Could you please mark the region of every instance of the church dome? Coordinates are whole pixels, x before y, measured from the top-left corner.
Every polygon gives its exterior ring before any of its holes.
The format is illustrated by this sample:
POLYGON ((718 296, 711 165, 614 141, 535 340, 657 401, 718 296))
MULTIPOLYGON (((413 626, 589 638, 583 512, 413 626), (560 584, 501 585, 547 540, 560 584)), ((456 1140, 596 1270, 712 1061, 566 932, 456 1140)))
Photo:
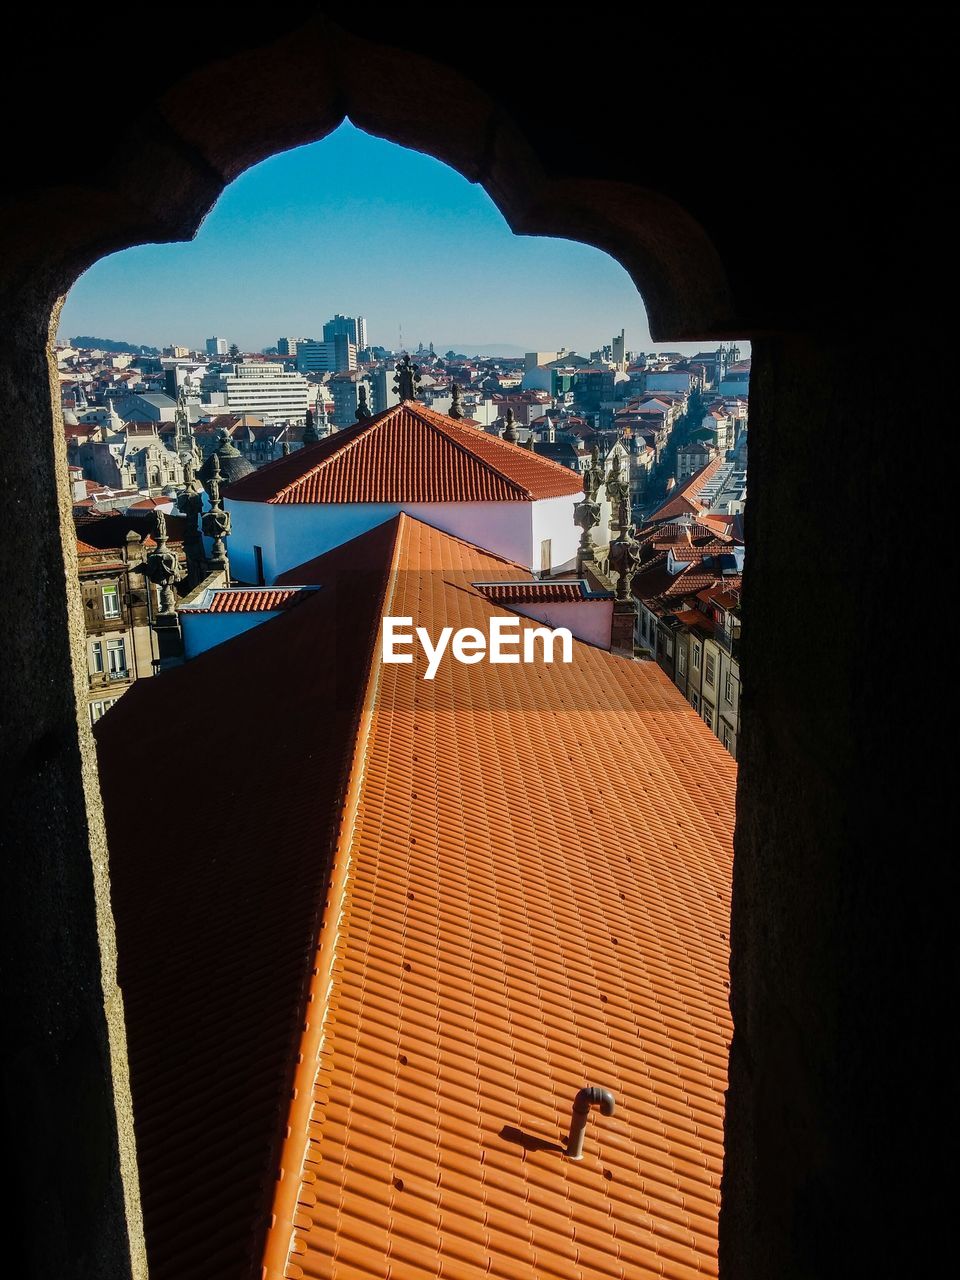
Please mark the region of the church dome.
POLYGON ((234 446, 229 436, 224 432, 215 453, 210 455, 199 469, 198 476, 206 487, 213 475, 213 457, 216 456, 219 462, 221 486, 225 489, 234 482, 254 472, 255 468, 234 446))

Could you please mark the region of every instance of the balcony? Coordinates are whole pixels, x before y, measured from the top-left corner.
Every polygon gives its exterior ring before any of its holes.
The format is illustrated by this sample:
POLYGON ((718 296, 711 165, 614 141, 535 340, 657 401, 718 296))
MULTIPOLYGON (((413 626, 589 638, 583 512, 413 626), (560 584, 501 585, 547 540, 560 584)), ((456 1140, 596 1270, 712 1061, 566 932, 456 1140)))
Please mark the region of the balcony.
POLYGON ((739 657, 740 636, 739 627, 736 632, 732 632, 718 624, 714 624, 714 639, 721 647, 735 659, 739 657))

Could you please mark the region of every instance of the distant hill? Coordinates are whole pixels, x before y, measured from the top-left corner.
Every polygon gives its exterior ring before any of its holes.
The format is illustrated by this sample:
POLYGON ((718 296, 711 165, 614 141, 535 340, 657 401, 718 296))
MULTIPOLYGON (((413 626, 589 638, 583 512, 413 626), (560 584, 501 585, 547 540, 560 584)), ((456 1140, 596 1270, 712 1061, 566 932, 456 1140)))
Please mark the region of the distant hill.
POLYGON ((154 347, 121 341, 91 336, 79 336, 70 339, 70 344, 78 348, 91 349, 98 349, 106 351, 155 356, 160 355, 160 349, 154 347))

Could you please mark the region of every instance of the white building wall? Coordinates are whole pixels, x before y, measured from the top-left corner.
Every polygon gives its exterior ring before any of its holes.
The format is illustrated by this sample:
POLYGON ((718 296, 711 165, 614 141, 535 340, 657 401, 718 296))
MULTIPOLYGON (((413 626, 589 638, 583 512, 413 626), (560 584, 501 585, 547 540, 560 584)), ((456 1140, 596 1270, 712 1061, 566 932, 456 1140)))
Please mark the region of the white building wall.
POLYGON ((553 602, 538 604, 513 602, 508 606, 510 610, 555 629, 561 627, 567 628, 575 638, 606 650, 610 648, 614 601, 610 600, 587 601, 578 602, 553 602))
POLYGON ((401 511, 425 523, 537 572, 540 568, 540 544, 545 539, 551 539, 554 570, 573 566, 580 534, 573 522, 573 508, 577 495, 531 503, 519 502, 356 504, 272 504, 232 501, 227 493, 224 502, 232 517, 232 533, 228 546, 232 575, 239 581, 256 583, 255 544, 262 548, 265 581, 272 584, 279 575, 383 523, 401 511))
MULTIPOLYGON (((262 548, 264 575, 266 583, 272 583, 278 571, 274 568, 276 561, 273 512, 277 509, 264 504, 241 502, 231 502, 229 495, 224 494, 224 506, 231 513, 232 532, 226 543, 232 580, 257 586, 257 571, 254 546, 258 545, 262 548)), ((210 548, 210 539, 204 539, 208 555, 210 548)))
POLYGON ((190 660, 209 649, 271 619, 280 615, 280 611, 253 611, 233 613, 204 613, 181 610, 179 614, 182 629, 185 659, 190 660))
POLYGON ((514 502, 439 503, 435 504, 404 504, 403 509, 406 513, 432 526, 507 559, 531 568, 533 551, 531 532, 532 521, 531 510, 535 504, 520 501, 514 502))
POLYGON ((532 504, 533 518, 533 553, 530 563, 531 570, 539 572, 541 567, 540 556, 542 542, 549 539, 551 543, 551 572, 562 572, 575 567, 581 530, 574 524, 574 507, 583 497, 582 493, 555 498, 543 499, 532 504))

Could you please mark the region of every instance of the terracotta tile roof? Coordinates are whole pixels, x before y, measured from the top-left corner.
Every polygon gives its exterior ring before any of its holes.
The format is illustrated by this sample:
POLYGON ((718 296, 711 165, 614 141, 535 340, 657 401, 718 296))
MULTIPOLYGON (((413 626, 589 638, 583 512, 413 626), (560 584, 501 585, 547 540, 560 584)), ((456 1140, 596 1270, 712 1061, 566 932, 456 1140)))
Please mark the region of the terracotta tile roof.
POLYGON ((719 455, 683 483, 674 488, 659 507, 649 514, 648 520, 661 520, 685 514, 699 515, 707 507, 697 499, 700 491, 725 463, 724 455, 719 455))
POLYGON ((524 501, 575 494, 583 487, 580 478, 563 466, 408 400, 368 420, 273 462, 231 486, 229 499, 277 504, 299 503, 524 501))
POLYGON ((474 583, 475 587, 489 600, 507 605, 511 603, 547 603, 580 602, 586 600, 612 598, 612 593, 591 593, 580 580, 568 581, 555 581, 508 583, 474 583))
POLYGON ((251 612, 269 612, 282 611, 304 602, 308 594, 294 587, 281 589, 272 587, 264 588, 215 590, 210 593, 209 603, 203 606, 193 605, 184 607, 184 612, 228 613, 251 612))
POLYGON ((152 1280, 249 1274, 300 1276, 541 1280, 714 1274, 729 1013, 725 988, 735 764, 655 664, 630 662, 576 643, 572 665, 442 665, 434 682, 420 679, 424 666, 371 663, 381 615, 410 615, 435 634, 441 625, 486 628, 499 609, 471 584, 502 574, 505 562, 402 515, 326 556, 326 588, 302 606, 132 690, 97 726, 152 1280), (217 705, 217 733, 239 754, 257 749, 256 803, 249 803, 247 778, 224 776, 215 803, 197 805, 183 833, 142 822, 142 801, 118 766, 149 721, 155 749, 182 750, 182 728, 157 715, 161 707, 196 704, 233 679, 246 691, 217 705), (590 1118, 584 1161, 568 1162, 557 1145, 584 1082, 614 1089, 616 1115, 590 1118), (602 799, 586 786, 598 757, 631 760, 631 770, 610 770, 602 799))
POLYGON ((131 504, 128 510, 138 511, 139 510, 151 510, 161 508, 172 509, 175 505, 175 500, 170 497, 162 497, 154 498, 148 497, 131 504))
POLYGON ((713 625, 712 620, 699 610, 691 608, 681 611, 674 615, 680 622, 689 627, 695 627, 699 629, 712 634, 713 630, 713 625))
POLYGON ((730 590, 723 586, 717 585, 713 587, 705 589, 697 593, 697 598, 707 603, 712 603, 725 610, 738 609, 741 604, 741 598, 739 590, 730 590))
POLYGON ((138 681, 115 707, 119 723, 97 730, 102 791, 112 833, 111 898, 120 943, 118 962, 124 999, 143 1208, 153 1280, 233 1280, 251 1273, 251 1259, 262 1250, 284 1117, 280 1100, 288 1098, 309 964, 315 944, 370 651, 395 533, 385 525, 354 545, 327 565, 336 587, 155 679, 138 681), (260 740, 253 769, 225 769, 218 779, 216 802, 192 805, 185 828, 143 822, 143 797, 124 778, 121 765, 132 739, 149 722, 152 742, 182 757, 184 739, 167 697, 200 707, 230 671, 229 660, 244 695, 217 698, 216 733, 233 749, 260 740))

